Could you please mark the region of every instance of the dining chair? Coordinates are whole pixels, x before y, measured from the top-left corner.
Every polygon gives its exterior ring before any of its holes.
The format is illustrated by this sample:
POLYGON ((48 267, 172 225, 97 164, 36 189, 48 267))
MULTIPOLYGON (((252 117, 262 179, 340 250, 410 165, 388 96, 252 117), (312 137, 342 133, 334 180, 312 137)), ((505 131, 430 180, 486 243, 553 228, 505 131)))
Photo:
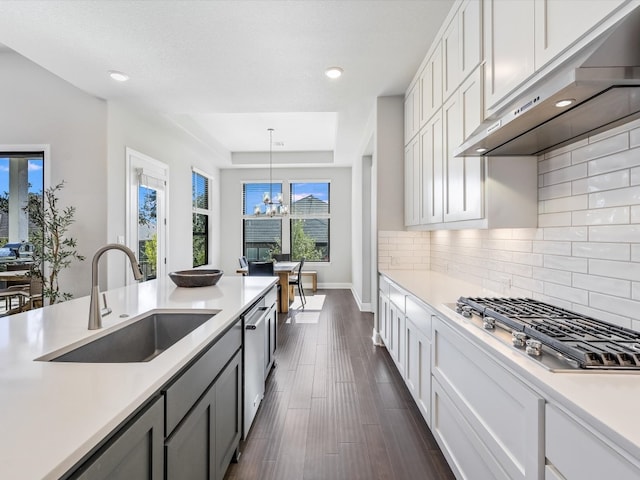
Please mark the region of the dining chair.
MULTIPOLYGON (((0 289, 0 299, 5 299, 5 310, 10 311, 12 307, 12 302, 13 298, 17 298, 21 301, 20 296, 24 290, 28 290, 29 286, 29 278, 25 277, 24 280, 11 280, 6 282, 6 287, 0 289)), ((30 267, 23 264, 6 264, 6 271, 21 271, 29 268, 30 267)))
POLYGON ((272 257, 275 260, 279 262, 284 261, 290 261, 290 254, 286 253, 280 253, 278 254, 273 254, 272 257))
POLYGON ((275 276, 274 271, 274 263, 270 261, 269 262, 261 261, 248 261, 248 276, 275 276))
POLYGON ((300 263, 298 267, 297 274, 289 277, 289 285, 297 286, 298 292, 301 299, 302 308, 303 310, 306 303, 306 298, 303 287, 302 282, 302 276, 301 274, 305 259, 301 257, 300 263))
POLYGON ((240 256, 239 259, 240 268, 248 268, 248 264, 247 259, 245 256, 240 256))

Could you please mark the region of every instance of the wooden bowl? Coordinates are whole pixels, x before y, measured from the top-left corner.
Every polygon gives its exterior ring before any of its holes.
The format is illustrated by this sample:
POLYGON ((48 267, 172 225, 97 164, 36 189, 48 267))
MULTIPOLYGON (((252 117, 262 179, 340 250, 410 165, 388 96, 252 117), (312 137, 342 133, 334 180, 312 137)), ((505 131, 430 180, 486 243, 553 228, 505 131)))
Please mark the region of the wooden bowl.
POLYGON ((215 285, 223 275, 223 271, 216 269, 194 269, 190 270, 186 270, 173 272, 169 272, 169 276, 174 283, 179 287, 202 287, 215 285))

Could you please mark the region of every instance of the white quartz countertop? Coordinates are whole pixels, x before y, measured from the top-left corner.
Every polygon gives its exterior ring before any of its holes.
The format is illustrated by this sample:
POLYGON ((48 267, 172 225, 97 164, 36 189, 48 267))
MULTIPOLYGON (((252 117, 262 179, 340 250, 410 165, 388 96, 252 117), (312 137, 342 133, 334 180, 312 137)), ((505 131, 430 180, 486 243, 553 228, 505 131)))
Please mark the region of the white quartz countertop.
POLYGON ((466 337, 479 342, 506 367, 549 400, 562 405, 626 451, 631 456, 640 461, 640 376, 640 372, 626 372, 603 371, 594 374, 582 371, 576 373, 552 372, 532 361, 520 352, 500 342, 445 305, 453 303, 461 296, 504 296, 465 281, 434 271, 401 271, 388 270, 379 272, 390 280, 451 320, 451 324, 466 337))
POLYGON ((222 333, 248 307, 278 281, 276 277, 223 276, 216 286, 196 288, 178 288, 167 278, 129 286, 107 292, 108 303, 114 312, 103 318, 102 330, 88 331, 89 296, 16 315, 0 318, 0 479, 56 479, 65 473, 157 391, 207 345, 222 333), (109 364, 60 363, 39 361, 35 359, 73 343, 85 341, 89 337, 103 335, 105 331, 133 320, 154 309, 165 310, 201 310, 219 312, 211 319, 151 361, 144 363, 109 364))

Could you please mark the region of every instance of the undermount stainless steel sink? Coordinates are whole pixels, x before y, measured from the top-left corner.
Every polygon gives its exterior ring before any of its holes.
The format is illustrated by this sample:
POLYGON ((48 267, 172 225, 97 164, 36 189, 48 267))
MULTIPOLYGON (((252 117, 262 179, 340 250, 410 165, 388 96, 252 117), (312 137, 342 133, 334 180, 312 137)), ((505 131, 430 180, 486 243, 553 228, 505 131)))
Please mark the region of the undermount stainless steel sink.
POLYGON ((218 312, 212 311, 204 312, 153 312, 127 325, 71 350, 67 347, 37 359, 42 361, 88 363, 120 363, 147 362, 156 357, 214 316, 218 312))

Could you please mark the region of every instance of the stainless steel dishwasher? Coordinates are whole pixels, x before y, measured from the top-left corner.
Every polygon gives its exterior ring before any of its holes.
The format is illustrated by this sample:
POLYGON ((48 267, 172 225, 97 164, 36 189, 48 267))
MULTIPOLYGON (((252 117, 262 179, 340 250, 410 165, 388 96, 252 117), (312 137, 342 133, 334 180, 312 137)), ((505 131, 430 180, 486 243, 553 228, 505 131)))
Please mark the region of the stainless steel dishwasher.
POLYGON ((244 408, 243 437, 246 438, 256 414, 264 394, 265 341, 266 329, 266 318, 270 311, 263 298, 243 316, 244 328, 244 408))

